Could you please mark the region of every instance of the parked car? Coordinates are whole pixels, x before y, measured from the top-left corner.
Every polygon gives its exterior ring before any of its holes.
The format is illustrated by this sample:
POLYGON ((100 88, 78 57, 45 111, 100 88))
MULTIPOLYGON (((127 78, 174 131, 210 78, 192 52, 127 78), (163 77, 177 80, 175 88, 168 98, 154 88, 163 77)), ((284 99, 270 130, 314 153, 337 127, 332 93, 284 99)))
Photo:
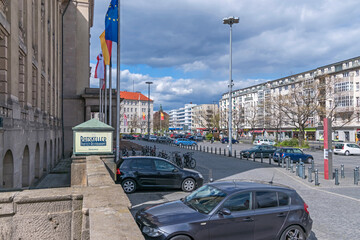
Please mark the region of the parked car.
POLYGON ((128 139, 133 140, 136 138, 132 135, 128 134, 122 134, 122 139, 128 139))
POLYGON ((263 153, 263 157, 269 157, 269 154, 273 155, 277 148, 273 146, 267 145, 256 145, 249 149, 240 151, 240 155, 243 157, 248 157, 253 158, 255 155, 255 159, 257 157, 261 157, 261 153, 263 153))
POLYGON ((180 188, 184 191, 188 191, 189 192, 194 190, 198 187, 202 186, 203 182, 203 176, 197 171, 189 169, 183 169, 164 159, 156 157, 135 156, 133 157, 125 157, 118 168, 117 182, 121 184, 126 193, 131 193, 140 188, 180 188))
POLYGON ((194 239, 198 240, 249 239, 307 239, 311 232, 313 222, 308 211, 308 206, 295 190, 287 187, 278 185, 252 182, 229 181, 225 182, 214 182, 203 186, 183 199, 164 203, 142 209, 136 213, 135 219, 146 240, 152 239, 163 240, 187 240, 194 239))
POLYGON ((153 135, 150 135, 148 141, 153 141, 153 142, 157 141, 157 136, 153 135))
POLYGON ((255 139, 253 143, 255 145, 275 145, 276 143, 275 141, 268 139, 255 139))
POLYGON ((193 146, 198 144, 194 141, 184 138, 179 138, 175 140, 174 143, 175 144, 179 146, 186 145, 191 145, 193 146))
MULTIPOLYGON (((227 137, 225 137, 221 139, 221 143, 225 144, 223 143, 229 143, 229 138, 227 137)), ((232 144, 239 143, 239 141, 235 139, 232 139, 232 144)))
POLYGON ((301 160, 300 159, 305 163, 311 163, 311 159, 312 161, 314 159, 312 155, 304 153, 302 150, 297 148, 283 147, 284 148, 279 148, 274 152, 273 157, 274 161, 278 162, 279 161, 283 158, 284 158, 286 163, 287 159, 291 160, 295 162, 299 162, 301 160))
POLYGON ((347 156, 350 155, 355 155, 360 154, 360 146, 358 144, 352 143, 336 143, 334 150, 334 154, 343 154, 347 156))
POLYGON ((203 141, 204 140, 204 136, 200 135, 195 135, 193 138, 194 141, 203 141))
POLYGON ((170 138, 165 136, 161 136, 157 138, 157 141, 160 143, 169 143, 173 141, 174 140, 170 138))

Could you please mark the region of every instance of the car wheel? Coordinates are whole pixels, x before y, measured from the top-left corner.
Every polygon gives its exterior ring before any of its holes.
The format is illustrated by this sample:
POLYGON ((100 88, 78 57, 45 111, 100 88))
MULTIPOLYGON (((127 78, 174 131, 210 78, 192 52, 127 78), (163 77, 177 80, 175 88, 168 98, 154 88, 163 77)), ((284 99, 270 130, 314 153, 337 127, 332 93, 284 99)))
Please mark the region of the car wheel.
POLYGON ((345 151, 345 155, 348 156, 350 155, 350 152, 349 151, 345 151))
POLYGON ((285 229, 281 236, 280 240, 296 240, 305 239, 305 235, 303 230, 299 226, 295 225, 292 225, 285 229))
POLYGON ((314 159, 310 157, 308 158, 307 159, 307 163, 312 163, 310 162, 314 159))
POLYGON ((122 185, 124 192, 129 194, 130 193, 131 193, 135 192, 136 188, 136 182, 134 180, 130 179, 125 179, 122 183, 122 185))
POLYGON ((179 235, 174 237, 173 237, 169 240, 190 240, 192 239, 187 236, 183 235, 179 235))
POLYGON ((196 144, 197 143, 193 143, 192 146, 195 146, 196 144))
POLYGON ((190 192, 194 190, 195 188, 195 180, 191 178, 186 178, 182 183, 182 190, 186 192, 190 192))

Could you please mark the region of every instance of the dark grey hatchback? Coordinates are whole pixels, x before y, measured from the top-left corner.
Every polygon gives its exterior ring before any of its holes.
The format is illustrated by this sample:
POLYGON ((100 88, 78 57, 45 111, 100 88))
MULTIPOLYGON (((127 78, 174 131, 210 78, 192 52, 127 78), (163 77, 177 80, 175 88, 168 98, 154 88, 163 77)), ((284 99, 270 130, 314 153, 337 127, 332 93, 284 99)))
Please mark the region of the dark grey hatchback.
POLYGON ((311 232, 312 224, 307 205, 295 190, 284 186, 255 182, 226 181, 210 183, 193 192, 183 199, 145 208, 136 213, 135 219, 145 238, 149 240, 227 240, 234 239, 255 240, 266 239, 273 240, 307 239, 311 232))
POLYGON ((135 156, 131 157, 125 157, 118 168, 117 175, 117 182, 121 184, 126 193, 131 193, 140 188, 180 188, 184 191, 190 192, 203 185, 203 176, 197 171, 189 169, 180 168, 167 160, 159 157, 141 156, 135 156))

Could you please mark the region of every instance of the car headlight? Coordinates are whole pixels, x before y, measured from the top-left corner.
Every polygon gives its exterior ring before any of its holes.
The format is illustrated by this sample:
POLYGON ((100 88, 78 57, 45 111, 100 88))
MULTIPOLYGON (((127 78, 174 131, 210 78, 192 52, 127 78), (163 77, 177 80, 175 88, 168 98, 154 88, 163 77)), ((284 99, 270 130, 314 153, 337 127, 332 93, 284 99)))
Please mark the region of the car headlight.
POLYGON ((157 237, 163 234, 164 233, 157 228, 153 228, 148 226, 144 226, 142 230, 143 233, 151 237, 157 237))
POLYGON ((200 172, 198 175, 199 178, 203 179, 203 176, 200 172))

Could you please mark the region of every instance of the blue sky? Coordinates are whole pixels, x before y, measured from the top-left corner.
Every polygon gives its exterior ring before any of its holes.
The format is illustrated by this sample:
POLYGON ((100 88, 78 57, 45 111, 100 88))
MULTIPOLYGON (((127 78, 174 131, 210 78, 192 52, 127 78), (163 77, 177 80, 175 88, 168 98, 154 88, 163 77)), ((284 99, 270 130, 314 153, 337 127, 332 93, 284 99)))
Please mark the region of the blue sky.
MULTIPOLYGON (((360 55, 360 14, 358 14, 358 1, 352 0, 305 0, 299 1, 289 0, 126 0, 120 0, 121 12, 120 20, 121 28, 121 90, 139 91, 147 95, 146 81, 153 81, 151 88, 151 98, 155 101, 154 110, 158 109, 161 104, 166 111, 180 107, 189 102, 200 104, 211 103, 220 99, 222 94, 228 91, 229 67, 229 26, 222 23, 223 17, 238 16, 241 22, 233 26, 233 71, 234 89, 241 88, 287 76, 360 55)), ((90 65, 94 68, 100 49, 99 37, 104 29, 104 19, 110 0, 95 0, 94 25, 91 30, 90 65)), ((98 87, 98 79, 90 78, 91 87, 98 87)), ((113 46, 113 62, 116 63, 116 47, 113 46)), ((113 85, 114 89, 116 68, 113 64, 113 85)))

